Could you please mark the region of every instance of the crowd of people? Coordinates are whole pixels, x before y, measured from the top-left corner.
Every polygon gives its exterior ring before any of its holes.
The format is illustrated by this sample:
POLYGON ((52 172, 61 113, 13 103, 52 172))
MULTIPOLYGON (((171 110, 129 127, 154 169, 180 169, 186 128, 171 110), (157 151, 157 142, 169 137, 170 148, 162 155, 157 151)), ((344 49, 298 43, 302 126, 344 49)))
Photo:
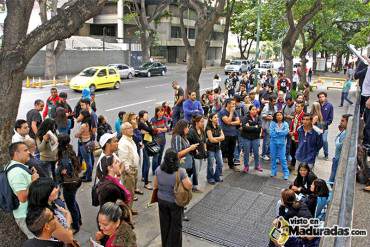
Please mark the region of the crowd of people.
MULTIPOLYGON (((321 217, 329 198, 330 189, 322 179, 317 178, 314 173, 316 158, 323 147, 325 160, 329 159, 328 129, 333 121, 334 109, 325 92, 318 92, 317 101, 310 103, 310 87, 307 82, 302 90, 281 72, 276 79, 272 72, 260 76, 258 83, 250 73, 243 73, 240 77, 233 73, 222 83, 220 76, 215 75, 212 90, 206 91, 197 101, 197 92, 190 90, 187 96, 177 81, 171 82, 175 97, 173 108, 166 102, 154 108, 154 115, 150 119, 148 111, 132 112, 119 112, 112 128, 105 116, 98 116, 93 92, 88 89, 83 90, 81 99, 73 109, 68 103, 67 94, 51 87, 51 94, 44 103, 40 98, 34 102, 34 108, 28 111, 25 119, 18 119, 15 124, 13 138, 9 150, 11 161, 7 168, 7 178, 11 189, 19 201, 19 205, 12 208, 15 221, 29 239, 23 246, 43 246, 40 242, 45 241, 51 246, 61 246, 65 244, 78 244, 72 236, 80 230, 82 223, 80 208, 75 197, 82 183, 93 182, 91 194, 92 205, 100 207, 97 219, 98 232, 94 238, 104 246, 137 246, 132 217, 139 214, 134 205, 144 189, 158 193, 158 199, 162 246, 181 246, 182 220, 188 220, 184 214, 184 207, 177 205, 174 189, 179 180, 187 190, 201 194, 200 172, 206 160, 206 181, 211 185, 223 182, 223 167, 224 161, 233 172, 250 173, 250 156, 253 157, 253 167, 256 172, 263 172, 262 162, 271 161, 271 177, 278 177, 278 165, 281 165, 282 178, 287 180, 292 173, 297 176, 291 187, 283 191, 276 215, 288 218, 296 216, 321 217), (78 139, 78 146, 75 151, 71 143, 72 138, 78 139), (298 194, 303 194, 304 201, 296 199, 298 194), (167 145, 166 136, 171 136, 171 142, 167 145), (153 184, 150 179, 150 172, 153 176, 153 184), (140 174, 143 187, 139 184, 140 174), (96 176, 92 176, 95 168, 96 176)), ((336 149, 329 181, 334 182, 349 115, 343 115, 335 142, 336 149)))

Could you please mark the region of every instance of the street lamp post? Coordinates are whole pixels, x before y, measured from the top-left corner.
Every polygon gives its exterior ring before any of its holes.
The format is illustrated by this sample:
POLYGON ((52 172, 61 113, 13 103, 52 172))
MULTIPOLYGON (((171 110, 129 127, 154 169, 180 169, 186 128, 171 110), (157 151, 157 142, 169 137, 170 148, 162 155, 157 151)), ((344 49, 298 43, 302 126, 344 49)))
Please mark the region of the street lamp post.
MULTIPOLYGON (((258 0, 257 3, 258 4, 257 9, 257 22, 256 29, 257 27, 256 38, 256 50, 255 65, 259 64, 258 63, 259 53, 260 52, 259 47, 260 39, 260 35, 261 29, 260 31, 261 13, 261 0, 258 0)), ((258 78, 258 74, 256 70, 255 72, 255 79, 254 86, 258 85, 257 84, 258 78)))

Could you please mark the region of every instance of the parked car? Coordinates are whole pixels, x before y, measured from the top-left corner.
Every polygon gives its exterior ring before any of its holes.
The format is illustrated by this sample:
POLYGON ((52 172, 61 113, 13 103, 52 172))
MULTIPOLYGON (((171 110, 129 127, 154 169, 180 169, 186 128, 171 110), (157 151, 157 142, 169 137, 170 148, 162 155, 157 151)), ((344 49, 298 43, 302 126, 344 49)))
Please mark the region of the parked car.
POLYGON ((263 68, 265 68, 270 69, 268 68, 273 68, 273 62, 270 60, 265 60, 261 63, 260 67, 263 68))
POLYGON ((164 76, 165 75, 167 71, 167 67, 164 65, 158 62, 147 62, 145 63, 136 69, 135 70, 135 75, 139 76, 143 76, 150 77, 153 75, 160 75, 164 76))
POLYGON ((224 71, 226 75, 230 73, 235 72, 239 74, 243 73, 241 72, 245 72, 249 71, 250 67, 250 66, 247 60, 232 60, 229 64, 224 67, 224 71))
POLYGON ((97 89, 107 88, 120 89, 120 75, 117 69, 112 67, 104 66, 98 66, 96 67, 90 67, 85 69, 76 76, 71 79, 69 86, 72 89, 76 91, 81 91, 85 88, 89 88, 91 92, 97 89))
POLYGON ((135 70, 134 68, 129 66, 125 64, 110 64, 107 66, 111 67, 115 67, 119 72, 121 78, 125 78, 130 79, 134 77, 135 75, 135 70))

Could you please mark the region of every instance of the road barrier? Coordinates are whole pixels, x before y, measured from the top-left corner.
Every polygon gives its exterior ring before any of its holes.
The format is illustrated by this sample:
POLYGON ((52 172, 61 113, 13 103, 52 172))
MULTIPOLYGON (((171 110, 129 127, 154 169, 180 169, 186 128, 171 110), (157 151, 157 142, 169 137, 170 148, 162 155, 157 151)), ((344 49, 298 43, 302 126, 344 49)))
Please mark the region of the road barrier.
POLYGON ((55 87, 59 85, 64 85, 68 86, 69 85, 69 81, 68 76, 66 76, 64 77, 66 78, 57 80, 54 76, 52 80, 44 80, 39 77, 37 82, 33 76, 31 81, 27 75, 25 82, 25 87, 28 88, 42 88, 47 85, 51 85, 51 86, 55 87))
MULTIPOLYGON (((354 203, 354 192, 356 180, 357 156, 357 148, 359 132, 360 110, 360 95, 358 91, 356 93, 356 104, 350 105, 347 112, 354 115, 348 119, 347 134, 342 149, 335 180, 333 191, 333 198, 327 210, 326 217, 325 226, 331 227, 337 225, 340 227, 347 227, 352 228, 354 203)), ((351 246, 351 237, 323 237, 320 243, 320 247, 344 247, 351 246)))

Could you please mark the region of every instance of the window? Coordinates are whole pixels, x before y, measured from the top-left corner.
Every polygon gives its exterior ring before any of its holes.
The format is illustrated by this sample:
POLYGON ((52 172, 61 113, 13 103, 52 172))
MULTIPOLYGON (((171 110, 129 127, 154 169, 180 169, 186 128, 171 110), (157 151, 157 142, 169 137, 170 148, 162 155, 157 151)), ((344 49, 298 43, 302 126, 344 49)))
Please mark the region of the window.
POLYGON ((121 67, 122 71, 124 69, 128 69, 128 66, 126 66, 122 65, 121 67))
POLYGON ((180 27, 172 26, 171 27, 171 38, 181 38, 181 31, 180 27))
POLYGON ((105 69, 103 69, 99 71, 97 76, 100 77, 106 76, 107 74, 105 69))
POLYGON ((116 71, 113 69, 109 69, 109 75, 116 75, 116 71))
POLYGON ((191 39, 195 39, 195 29, 193 28, 189 28, 188 34, 188 38, 191 39))

